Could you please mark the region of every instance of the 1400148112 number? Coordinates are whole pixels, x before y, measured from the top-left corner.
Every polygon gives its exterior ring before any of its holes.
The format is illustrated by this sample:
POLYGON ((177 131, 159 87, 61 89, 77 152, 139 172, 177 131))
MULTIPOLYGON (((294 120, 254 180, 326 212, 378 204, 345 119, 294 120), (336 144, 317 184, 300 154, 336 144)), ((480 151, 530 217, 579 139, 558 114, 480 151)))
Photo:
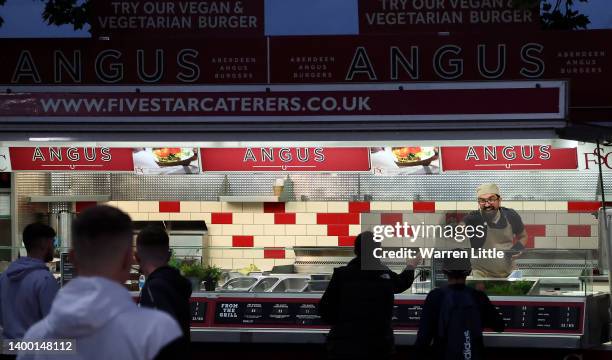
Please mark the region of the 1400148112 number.
POLYGON ((74 344, 76 340, 69 340, 37 341, 25 341, 5 340, 3 349, 8 350, 8 353, 23 352, 47 353, 64 352, 73 352, 75 349, 74 344))

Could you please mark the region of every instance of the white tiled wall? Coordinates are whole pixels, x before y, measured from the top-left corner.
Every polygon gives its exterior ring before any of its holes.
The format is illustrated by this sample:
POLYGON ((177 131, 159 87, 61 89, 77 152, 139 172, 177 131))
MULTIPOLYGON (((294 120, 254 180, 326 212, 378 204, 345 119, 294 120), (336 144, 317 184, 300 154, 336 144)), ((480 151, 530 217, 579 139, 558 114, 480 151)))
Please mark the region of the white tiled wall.
MULTIPOLYGON (((290 248, 294 246, 338 246, 339 236, 328 236, 328 224, 317 224, 318 213, 329 213, 346 214, 352 206, 347 201, 327 202, 288 202, 284 204, 286 213, 295 213, 295 224, 275 224, 275 213, 264 213, 263 203, 233 203, 202 201, 180 201, 180 212, 160 213, 158 201, 113 201, 108 203, 129 213, 134 220, 142 221, 169 220, 205 220, 209 231, 208 245, 212 247, 208 254, 212 262, 224 268, 241 268, 253 263, 263 270, 268 270, 274 265, 292 263, 293 251, 289 250, 285 251, 285 259, 264 259, 264 248, 290 248), (240 248, 232 251, 233 236, 253 236, 253 248, 240 248), (232 224, 216 224, 212 223, 213 213, 232 213, 232 224)), ((567 202, 549 201, 551 202, 504 201, 503 205, 517 210, 526 225, 545 226, 545 236, 536 236, 533 240, 535 248, 588 249, 596 249, 598 245, 598 223, 596 218, 588 213, 569 213, 567 202), (590 226, 590 236, 569 236, 568 225, 590 226)), ((436 214, 426 213, 413 213, 414 202, 406 201, 400 202, 374 201, 369 203, 371 213, 366 217, 374 219, 369 222, 379 223, 376 213, 385 212, 403 212, 403 220, 415 224, 423 222, 427 224, 444 224, 446 220, 445 212, 463 212, 477 210, 476 202, 439 201, 435 203, 436 214)), ((354 237, 365 228, 365 224, 348 224, 348 236, 354 237)), ((433 246, 421 238, 409 246, 433 246)), ((579 227, 582 235, 584 227, 579 227)))

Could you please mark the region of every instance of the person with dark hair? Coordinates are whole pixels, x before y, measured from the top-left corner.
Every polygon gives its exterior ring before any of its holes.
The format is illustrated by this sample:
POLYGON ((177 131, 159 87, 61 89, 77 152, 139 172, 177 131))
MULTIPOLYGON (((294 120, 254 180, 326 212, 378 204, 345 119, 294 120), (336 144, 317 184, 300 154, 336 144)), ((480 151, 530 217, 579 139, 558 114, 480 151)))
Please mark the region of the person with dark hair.
POLYGON ((170 257, 169 238, 164 228, 157 226, 149 226, 140 231, 137 237, 137 251, 135 257, 139 264, 141 272, 147 277, 141 292, 140 301, 140 306, 155 308, 167 312, 179 322, 185 339, 185 345, 188 346, 190 341, 190 299, 192 290, 190 281, 183 277, 176 268, 167 265, 170 257))
POLYGON ((415 345, 421 354, 421 358, 430 358, 428 351, 433 343, 434 358, 448 360, 479 360, 484 358, 483 329, 488 328, 501 333, 505 328, 503 318, 491 303, 488 297, 485 293, 466 286, 466 278, 472 270, 469 255, 469 249, 454 249, 455 257, 445 258, 443 262, 443 271, 448 279, 448 283, 445 287, 432 290, 427 296, 422 310, 417 338, 415 345))
POLYGON ((356 236, 354 250, 356 257, 345 266, 335 269, 329 284, 319 303, 320 313, 324 321, 332 325, 326 341, 329 359, 349 359, 353 360, 366 359, 389 359, 394 352, 394 336, 391 322, 393 314, 394 294, 404 292, 412 285, 414 278, 414 268, 421 259, 411 262, 401 274, 394 273, 372 255, 375 249, 381 245, 374 240, 373 232, 366 231, 356 236))
POLYGON ((48 314, 59 287, 58 283, 45 264, 53 260, 55 231, 47 225, 40 223, 33 223, 26 226, 23 232, 23 241, 28 256, 22 257, 11 263, 7 269, 0 277, 0 325, 3 329, 2 337, 6 339, 21 339, 29 327, 48 314))
MULTIPOLYGON (((24 337, 24 341, 33 341, 67 339, 75 339, 75 352, 68 355, 72 359, 100 360, 105 359, 144 360, 181 358, 180 349, 181 330, 176 321, 166 313, 157 310, 141 308, 137 306, 124 284, 128 279, 133 260, 132 238, 133 239, 131 218, 119 209, 107 206, 95 206, 85 210, 74 220, 72 229, 73 247, 70 251, 69 258, 76 268, 77 276, 59 291, 48 315, 29 329, 24 337)), ((18 359, 39 359, 56 358, 58 354, 42 353, 20 354, 18 359)))

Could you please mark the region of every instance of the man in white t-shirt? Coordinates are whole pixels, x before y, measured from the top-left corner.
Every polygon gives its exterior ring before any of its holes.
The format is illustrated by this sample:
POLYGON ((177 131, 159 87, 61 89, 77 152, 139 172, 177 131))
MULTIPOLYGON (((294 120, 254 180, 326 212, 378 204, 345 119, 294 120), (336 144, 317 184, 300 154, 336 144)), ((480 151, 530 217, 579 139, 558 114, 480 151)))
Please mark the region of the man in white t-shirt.
MULTIPOLYGON (((65 358, 95 360, 99 359, 132 360, 151 360, 177 358, 183 358, 176 351, 182 335, 181 329, 175 320, 165 313, 153 309, 139 308, 123 284, 128 279, 133 260, 132 247, 132 223, 128 215, 118 209, 107 206, 97 206, 86 210, 75 219, 72 232, 73 238, 73 247, 70 256, 76 268, 78 276, 59 291, 48 315, 29 329, 24 337, 25 341, 75 340, 75 354, 65 354, 65 358)), ((33 353, 35 354, 20 354, 18 359, 46 359, 57 358, 58 354, 33 353)))

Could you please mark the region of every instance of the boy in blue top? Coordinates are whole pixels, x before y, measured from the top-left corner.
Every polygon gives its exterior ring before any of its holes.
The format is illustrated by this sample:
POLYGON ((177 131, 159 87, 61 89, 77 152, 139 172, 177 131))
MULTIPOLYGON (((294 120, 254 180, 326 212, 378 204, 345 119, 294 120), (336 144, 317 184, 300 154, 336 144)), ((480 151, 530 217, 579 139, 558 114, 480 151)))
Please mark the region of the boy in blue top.
MULTIPOLYGON (((431 290, 426 298, 421 315, 418 333, 415 345, 421 354, 420 358, 432 358, 426 354, 430 347, 434 351, 434 359, 455 360, 483 360, 484 354, 483 329, 488 328, 498 332, 504 331, 504 321, 485 293, 466 286, 466 278, 472 271, 469 258, 465 256, 460 258, 445 258, 443 264, 443 271, 448 278, 448 286, 431 290)), ((470 252, 465 249, 456 249, 466 255, 470 252)))

